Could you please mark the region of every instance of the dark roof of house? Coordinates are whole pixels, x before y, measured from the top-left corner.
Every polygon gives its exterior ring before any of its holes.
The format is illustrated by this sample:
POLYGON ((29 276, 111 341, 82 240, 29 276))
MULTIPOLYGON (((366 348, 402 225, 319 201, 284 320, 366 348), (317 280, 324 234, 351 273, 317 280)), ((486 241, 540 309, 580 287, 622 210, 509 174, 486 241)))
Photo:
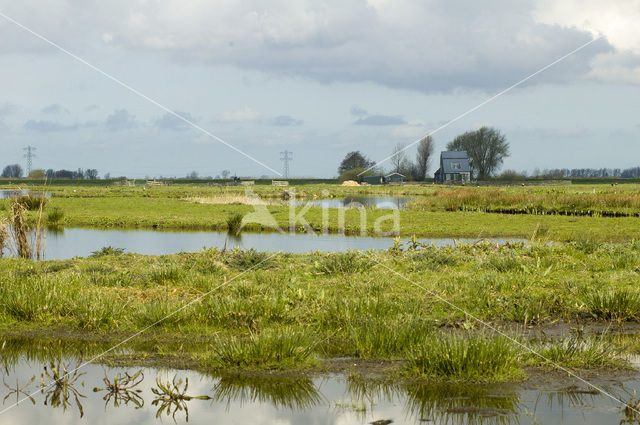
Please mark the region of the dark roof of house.
POLYGON ((452 173, 471 172, 468 155, 465 151, 444 151, 441 153, 442 173, 452 173), (459 167, 454 168, 452 164, 459 163, 459 167))
POLYGON ((468 155, 467 155, 466 151, 442 151, 441 154, 441 158, 444 159, 461 159, 465 158, 468 159, 468 155))

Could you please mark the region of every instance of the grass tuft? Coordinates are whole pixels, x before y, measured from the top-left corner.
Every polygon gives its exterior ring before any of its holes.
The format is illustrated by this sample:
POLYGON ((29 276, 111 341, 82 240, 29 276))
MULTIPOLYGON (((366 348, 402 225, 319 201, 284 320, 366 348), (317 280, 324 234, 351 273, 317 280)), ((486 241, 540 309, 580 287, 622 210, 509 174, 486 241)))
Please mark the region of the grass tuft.
POLYGON ((587 293, 584 297, 584 302, 590 314, 599 319, 611 320, 621 322, 640 318, 640 293, 626 289, 614 289, 609 291, 597 290, 587 293))
POLYGON ((407 368, 409 372, 428 377, 456 381, 503 381, 516 379, 524 375, 518 366, 519 353, 513 342, 503 337, 493 337, 482 334, 473 334, 469 335, 440 335, 427 338, 417 347, 409 352, 407 368))
POLYGON ((204 359, 204 366, 216 368, 225 367, 238 368, 255 367, 276 369, 286 367, 310 365, 316 360, 313 354, 314 342, 301 332, 288 328, 264 331, 257 334, 251 334, 248 338, 235 336, 225 337, 216 337, 211 348, 211 353, 204 359))
POLYGON ((314 265, 317 271, 323 274, 357 273, 364 272, 373 267, 374 263, 364 256, 356 251, 351 251, 344 253, 330 253, 320 258, 314 265))

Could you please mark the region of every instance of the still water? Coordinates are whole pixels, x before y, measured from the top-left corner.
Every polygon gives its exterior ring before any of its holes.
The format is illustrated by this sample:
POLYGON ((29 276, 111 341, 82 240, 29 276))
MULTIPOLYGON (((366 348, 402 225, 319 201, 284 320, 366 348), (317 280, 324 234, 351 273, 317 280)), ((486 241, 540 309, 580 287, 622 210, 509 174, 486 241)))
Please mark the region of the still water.
POLYGON ((372 196, 349 196, 351 197, 326 199, 306 200, 295 201, 298 206, 309 205, 320 208, 360 208, 393 209, 398 209, 402 210, 406 209, 407 204, 412 200, 408 197, 394 197, 372 196))
MULTIPOLYGON (((76 358, 45 358, 32 352, 3 354, 6 350, 3 344, 0 354, 4 386, 0 390, 1 405, 0 424, 153 424, 170 423, 213 424, 389 424, 452 424, 619 424, 626 417, 620 405, 605 396, 566 383, 534 389, 525 385, 498 386, 450 385, 427 383, 390 383, 335 374, 316 376, 277 376, 270 374, 261 377, 209 376, 192 371, 133 367, 117 368, 89 364, 74 372, 80 360, 76 358), (48 377, 54 369, 60 369, 63 363, 69 372, 69 378, 58 385, 48 377), (124 378, 126 373, 135 378, 128 382, 120 380, 122 389, 110 391, 106 388, 117 374, 124 378), (185 397, 172 397, 162 389, 170 382, 176 384, 174 395, 180 393, 185 397), (184 385, 188 379, 188 389, 184 392, 184 385)), ((640 386, 638 380, 606 384, 605 389, 626 402, 640 386)))
MULTIPOLYGON (((181 252, 196 252, 205 248, 231 249, 235 248, 274 252, 301 253, 318 251, 327 252, 344 252, 350 250, 387 249, 394 245, 393 237, 372 237, 295 233, 243 233, 237 236, 230 236, 225 232, 206 231, 190 232, 181 232, 142 230, 107 230, 76 228, 67 228, 54 231, 47 231, 45 237, 45 259, 66 259, 78 256, 87 256, 103 247, 123 248, 127 252, 149 255, 163 255, 181 252)), ((476 239, 452 239, 419 239, 420 242, 442 246, 452 245, 458 243, 473 243, 476 239)), ((491 239, 491 241, 502 244, 506 243, 508 239, 491 239)), ((515 243, 521 239, 510 239, 515 243)))

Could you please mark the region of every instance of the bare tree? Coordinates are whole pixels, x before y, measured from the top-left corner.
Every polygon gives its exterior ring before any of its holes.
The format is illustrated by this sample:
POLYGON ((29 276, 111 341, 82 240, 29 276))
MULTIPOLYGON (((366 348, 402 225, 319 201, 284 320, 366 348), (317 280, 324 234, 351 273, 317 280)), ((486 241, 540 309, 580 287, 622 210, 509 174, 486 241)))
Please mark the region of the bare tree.
POLYGON ((11 164, 13 165, 8 165, 4 168, 2 172, 1 177, 6 178, 21 178, 23 175, 23 171, 22 167, 18 164, 11 164))
POLYGON ((434 149, 434 144, 433 140, 431 136, 427 136, 420 140, 418 145, 416 159, 416 180, 423 181, 425 180, 429 166, 429 161, 433 153, 434 149))
POLYGON ((227 179, 230 174, 230 171, 225 169, 226 170, 222 170, 221 174, 223 179, 227 179))
POLYGON ((390 159, 392 166, 391 172, 395 172, 400 173, 406 168, 408 160, 407 159, 405 149, 404 151, 406 145, 402 143, 397 143, 392 151, 392 155, 390 159))

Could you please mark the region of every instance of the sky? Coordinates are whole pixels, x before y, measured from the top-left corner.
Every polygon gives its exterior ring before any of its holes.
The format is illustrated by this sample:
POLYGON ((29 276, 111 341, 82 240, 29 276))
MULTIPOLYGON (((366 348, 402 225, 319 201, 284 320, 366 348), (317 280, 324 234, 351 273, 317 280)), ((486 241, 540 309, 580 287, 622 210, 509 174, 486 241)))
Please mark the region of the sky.
MULTIPOLYGON (((435 130, 436 155, 454 136, 486 125, 500 129, 511 146, 502 168, 522 170, 595 167, 627 168, 640 165, 640 30, 640 0, 484 0, 338 0, 152 1, 130 0, 0 0, 0 167, 17 162, 26 168, 23 147, 36 146, 33 168, 56 169, 96 168, 101 175, 140 177, 183 177, 195 170, 200 176, 217 176, 225 169, 239 176, 276 176, 282 169, 280 151, 293 151, 290 174, 297 177, 335 177, 340 160, 350 151, 359 150, 376 162, 387 157, 398 143, 408 145, 435 130), (466 112, 587 43, 583 48, 459 119, 466 112)), ((406 150, 410 158, 415 157, 415 147, 406 150)), ((437 168, 435 157, 431 162, 430 174, 437 168)))

